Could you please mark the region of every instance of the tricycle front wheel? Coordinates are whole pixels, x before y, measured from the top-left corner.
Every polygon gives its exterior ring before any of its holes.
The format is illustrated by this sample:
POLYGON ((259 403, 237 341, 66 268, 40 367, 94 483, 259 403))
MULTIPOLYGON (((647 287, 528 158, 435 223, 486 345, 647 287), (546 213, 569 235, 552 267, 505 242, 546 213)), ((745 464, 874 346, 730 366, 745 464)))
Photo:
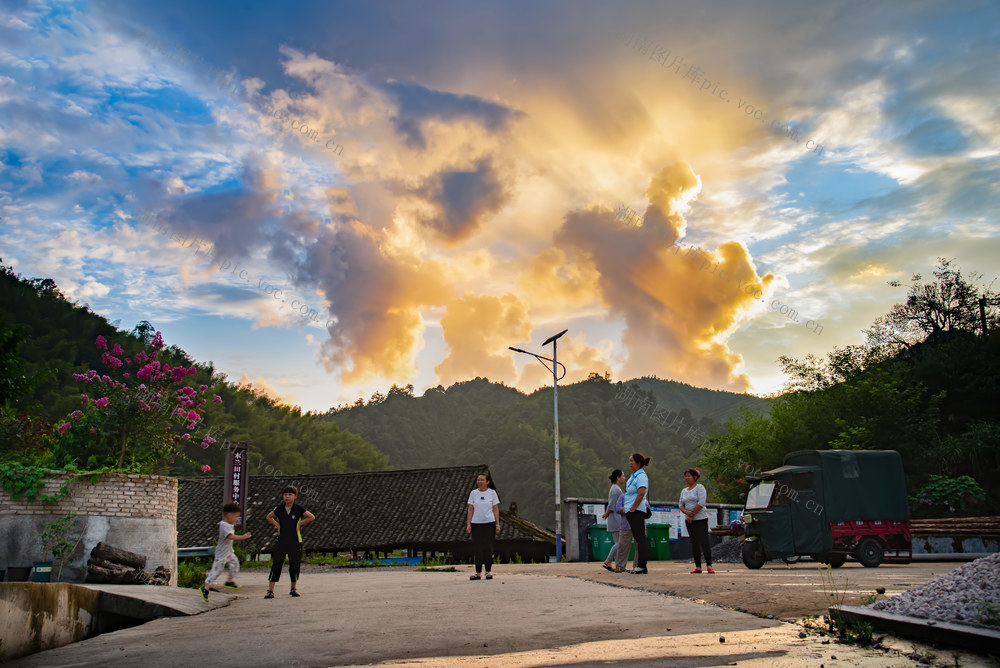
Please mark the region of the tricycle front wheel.
POLYGON ((751 569, 760 569, 764 564, 766 560, 765 552, 759 541, 745 541, 742 546, 741 554, 744 565, 751 569))

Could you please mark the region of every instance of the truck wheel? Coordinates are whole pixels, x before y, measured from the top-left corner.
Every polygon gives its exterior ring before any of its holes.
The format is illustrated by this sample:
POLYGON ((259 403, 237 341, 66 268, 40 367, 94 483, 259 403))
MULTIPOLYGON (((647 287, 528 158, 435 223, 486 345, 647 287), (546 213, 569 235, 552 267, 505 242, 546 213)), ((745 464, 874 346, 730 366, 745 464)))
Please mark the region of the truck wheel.
POLYGON ((741 552, 743 562, 747 568, 754 569, 760 569, 764 564, 766 560, 765 552, 761 544, 757 541, 744 541, 741 552))
POLYGON ((884 555, 884 549, 881 542, 876 538, 870 536, 861 540, 857 548, 856 558, 864 567, 871 568, 877 567, 882 563, 884 555))
POLYGON ((845 563, 847 559, 847 555, 834 553, 829 555, 822 560, 833 568, 839 568, 845 563))

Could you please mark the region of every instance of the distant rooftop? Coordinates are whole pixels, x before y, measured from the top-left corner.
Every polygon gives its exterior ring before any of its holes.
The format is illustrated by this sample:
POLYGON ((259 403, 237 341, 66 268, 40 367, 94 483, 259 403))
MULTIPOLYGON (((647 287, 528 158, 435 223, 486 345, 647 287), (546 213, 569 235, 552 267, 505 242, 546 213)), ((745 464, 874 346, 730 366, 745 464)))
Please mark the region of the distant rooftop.
MULTIPOLYGON (((465 528, 468 494, 474 488, 476 475, 489 469, 486 465, 341 474, 300 475, 296 477, 249 475, 247 507, 245 513, 247 528, 255 535, 251 542, 267 551, 276 536, 275 530, 264 519, 281 501, 281 489, 290 484, 300 489, 299 503, 316 516, 316 521, 302 529, 303 549, 308 552, 420 550, 463 553, 471 550, 471 542, 465 528)), ((178 507, 178 548, 186 548, 212 545, 216 539, 223 501, 223 477, 218 477, 179 478, 178 507)), ((502 510, 498 548, 527 557, 530 552, 555 552, 555 534, 548 530, 502 510)))

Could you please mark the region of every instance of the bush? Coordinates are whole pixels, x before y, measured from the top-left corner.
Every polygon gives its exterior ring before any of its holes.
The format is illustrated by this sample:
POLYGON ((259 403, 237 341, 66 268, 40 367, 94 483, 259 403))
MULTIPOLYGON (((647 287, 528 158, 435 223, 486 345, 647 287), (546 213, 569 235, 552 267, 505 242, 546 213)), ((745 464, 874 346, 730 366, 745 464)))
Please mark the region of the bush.
POLYGON ((944 475, 930 475, 926 484, 915 496, 909 497, 911 513, 914 517, 937 517, 948 513, 953 514, 957 511, 960 516, 968 511, 967 507, 983 497, 983 491, 975 479, 970 476, 966 475, 956 477, 944 475))
POLYGON ((178 561, 177 574, 177 586, 196 589, 203 585, 206 576, 212 565, 212 561, 205 559, 185 559, 178 561))

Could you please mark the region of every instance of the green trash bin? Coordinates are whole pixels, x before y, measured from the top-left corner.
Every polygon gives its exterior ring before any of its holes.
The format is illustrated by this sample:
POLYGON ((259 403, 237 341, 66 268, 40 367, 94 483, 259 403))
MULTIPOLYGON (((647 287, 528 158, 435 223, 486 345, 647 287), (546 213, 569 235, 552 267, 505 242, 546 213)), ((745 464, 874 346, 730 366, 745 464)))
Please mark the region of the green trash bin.
POLYGON ((670 559, 670 524, 646 524, 647 541, 649 546, 649 559, 652 561, 665 561, 670 559))
POLYGON ((614 537, 612 533, 606 530, 605 526, 596 524, 589 527, 589 533, 592 561, 605 561, 614 543, 614 537))
POLYGON ((43 562, 33 562, 33 566, 31 574, 31 581, 36 582, 50 582, 52 570, 53 562, 49 561, 43 562))

